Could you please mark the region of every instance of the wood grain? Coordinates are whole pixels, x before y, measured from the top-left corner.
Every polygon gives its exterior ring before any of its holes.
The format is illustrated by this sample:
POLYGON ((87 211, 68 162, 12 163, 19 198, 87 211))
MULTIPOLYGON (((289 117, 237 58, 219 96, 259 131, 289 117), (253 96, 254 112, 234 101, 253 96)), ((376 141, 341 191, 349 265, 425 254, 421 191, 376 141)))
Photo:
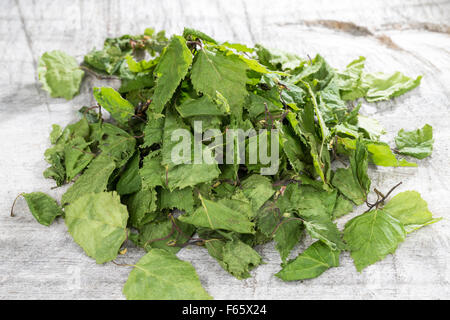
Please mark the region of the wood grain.
MULTIPOLYGON (((55 49, 63 50, 79 59, 94 46, 101 47, 104 37, 140 33, 147 27, 167 30, 167 34, 180 33, 185 25, 199 29, 220 40, 264 45, 311 56, 319 52, 334 66, 341 68, 360 55, 367 56, 367 70, 389 72, 398 70, 412 76, 423 74, 423 81, 418 89, 392 101, 374 104, 364 104, 362 112, 380 120, 388 133, 383 139, 391 144, 399 128, 413 129, 428 123, 435 128, 435 143, 432 157, 419 162, 419 168, 370 168, 371 183, 381 190, 387 190, 398 182, 404 181, 399 191, 417 189, 427 201, 432 212, 447 219, 410 235, 394 254, 358 274, 348 254, 341 256, 341 266, 330 270, 317 279, 302 282, 284 283, 272 275, 279 270, 280 259, 272 244, 257 248, 267 263, 252 272, 253 278, 241 281, 229 276, 201 247, 183 249, 178 257, 193 262, 207 291, 217 299, 370 299, 391 298, 450 299, 450 224, 448 219, 450 204, 450 128, 450 86, 450 1, 401 0, 359 1, 353 0, 279 1, 153 1, 107 0, 35 1, 3 0, 0 15, 0 126, 1 147, 0 178, 0 299, 123 299, 121 289, 131 269, 111 264, 97 265, 73 242, 62 220, 47 228, 35 222, 22 199, 17 202, 15 218, 9 217, 10 205, 19 192, 45 191, 59 198, 66 188, 50 190, 54 183, 41 177, 46 164, 43 158, 44 151, 49 145, 48 136, 52 123, 63 125, 76 120, 76 111, 80 106, 92 104, 91 86, 100 83, 94 79, 86 80, 79 96, 70 101, 49 98, 36 81, 36 60, 43 52, 55 49)), ((126 255, 119 258, 120 262, 135 263, 143 254, 142 250, 130 247, 126 255)), ((340 220, 340 228, 350 218, 365 210, 360 208, 351 215, 340 220)), ((305 243, 296 249, 294 255, 311 242, 307 238, 305 243)))

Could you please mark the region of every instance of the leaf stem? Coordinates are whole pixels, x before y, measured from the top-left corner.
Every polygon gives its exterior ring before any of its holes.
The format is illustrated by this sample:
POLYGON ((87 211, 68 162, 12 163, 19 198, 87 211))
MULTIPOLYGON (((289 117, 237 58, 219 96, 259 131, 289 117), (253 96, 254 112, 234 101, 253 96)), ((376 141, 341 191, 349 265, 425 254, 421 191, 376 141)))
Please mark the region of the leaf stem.
POLYGON ((367 206, 369 207, 364 213, 368 212, 374 208, 378 209, 379 205, 384 203, 384 202, 395 189, 403 183, 401 182, 400 182, 393 187, 392 187, 386 195, 384 195, 376 189, 373 190, 377 193, 378 198, 376 202, 372 204, 371 204, 366 201, 367 206))
POLYGON ((24 194, 25 193, 19 193, 14 200, 12 205, 11 207, 10 216, 13 217, 15 216, 13 210, 15 205, 18 198, 24 194))

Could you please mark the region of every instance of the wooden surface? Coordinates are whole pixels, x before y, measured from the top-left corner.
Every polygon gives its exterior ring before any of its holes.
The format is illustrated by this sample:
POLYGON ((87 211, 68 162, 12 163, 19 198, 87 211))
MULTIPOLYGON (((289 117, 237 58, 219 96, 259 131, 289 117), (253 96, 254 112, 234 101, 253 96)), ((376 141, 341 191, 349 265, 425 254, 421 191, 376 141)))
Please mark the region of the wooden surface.
MULTIPOLYGON (((311 56, 319 52, 334 66, 341 68, 360 55, 366 56, 368 71, 401 71, 411 76, 424 75, 419 88, 393 101, 375 104, 364 104, 362 112, 380 120, 388 133, 383 139, 391 144, 398 129, 414 129, 428 123, 434 127, 435 143, 432 157, 419 162, 419 168, 371 168, 372 185, 385 191, 400 181, 404 181, 399 191, 417 189, 427 201, 433 214, 447 219, 412 234, 401 244, 396 253, 358 273, 348 253, 342 254, 340 267, 331 269, 316 279, 300 282, 284 283, 272 275, 279 270, 280 259, 272 244, 257 248, 266 263, 252 272, 252 278, 240 282, 230 276, 201 248, 195 247, 182 250, 178 257, 192 262, 208 292, 217 299, 368 299, 395 298, 450 299, 450 186, 450 101, 450 1, 401 0, 363 1, 354 0, 328 1, 205 1, 99 1, 35 1, 3 0, 0 15, 0 136, 1 140, 0 177, 0 299, 51 299, 123 299, 121 290, 131 268, 111 264, 96 265, 71 238, 62 219, 48 228, 38 224, 30 214, 23 198, 17 202, 15 218, 8 217, 13 199, 21 192, 43 191, 59 198, 66 188, 50 190, 54 183, 41 177, 46 164, 43 158, 44 151, 49 145, 48 136, 52 123, 63 125, 76 120, 76 111, 80 106, 92 104, 91 86, 100 81, 89 78, 83 85, 81 94, 71 101, 50 98, 41 90, 36 78, 36 61, 43 52, 59 48, 80 59, 94 46, 101 47, 104 37, 140 33, 148 26, 167 30, 168 34, 180 33, 185 25, 199 29, 222 41, 241 42, 251 45, 257 43, 311 56)), ((126 263, 135 263, 145 252, 130 247, 128 253, 117 260, 126 263)), ((362 207, 338 222, 340 228, 351 217, 364 211, 362 207)), ((296 249, 296 255, 304 246, 296 249)))

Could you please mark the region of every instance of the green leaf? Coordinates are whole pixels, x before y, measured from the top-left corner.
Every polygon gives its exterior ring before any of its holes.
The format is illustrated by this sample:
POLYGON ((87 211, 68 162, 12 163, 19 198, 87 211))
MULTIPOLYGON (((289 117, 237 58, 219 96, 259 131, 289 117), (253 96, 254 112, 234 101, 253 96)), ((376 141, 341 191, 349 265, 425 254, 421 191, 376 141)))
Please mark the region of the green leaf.
POLYGON ((185 164, 179 165, 173 168, 168 170, 168 186, 170 190, 181 189, 188 187, 192 187, 198 184, 211 182, 212 180, 216 178, 220 175, 220 171, 216 163, 212 164, 203 163, 201 164, 185 164))
POLYGON ((344 195, 351 200, 357 205, 364 203, 370 190, 370 186, 371 182, 367 174, 368 164, 368 151, 365 144, 361 140, 357 139, 355 148, 350 157, 350 168, 346 169, 338 168, 335 173, 332 180, 332 184, 344 195))
POLYGON ((367 144, 367 148, 370 154, 370 158, 374 164, 379 166, 406 167, 416 167, 417 165, 416 163, 412 163, 407 161, 403 159, 398 160, 392 152, 391 148, 386 143, 380 142, 375 142, 367 144))
POLYGON ((317 277, 330 268, 339 266, 339 261, 340 251, 333 251, 321 241, 316 241, 303 252, 294 259, 290 261, 275 275, 285 281, 305 280, 317 277))
POLYGON ((48 226, 52 223, 57 216, 65 215, 61 208, 53 198, 46 194, 41 192, 33 192, 31 193, 24 193, 22 194, 25 199, 30 210, 32 214, 39 223, 43 225, 48 226))
POLYGON ((299 177, 302 179, 303 185, 299 187, 298 184, 289 184, 284 191, 283 196, 278 199, 277 204, 281 212, 285 213, 301 211, 308 211, 313 210, 320 214, 331 218, 333 210, 335 205, 337 193, 336 191, 326 191, 317 189, 313 186, 307 185, 306 177, 299 177))
POLYGON ((305 85, 310 96, 312 105, 313 105, 314 109, 315 116, 317 117, 321 133, 322 139, 322 146, 324 141, 328 140, 330 133, 327 126, 326 125, 324 120, 320 109, 317 103, 315 95, 311 87, 308 83, 301 80, 299 81, 301 81, 303 85, 305 85))
POLYGON ((351 168, 344 169, 342 168, 338 168, 335 173, 333 177, 332 182, 333 186, 335 187, 344 195, 349 199, 353 201, 356 205, 360 205, 364 203, 366 199, 366 196, 361 188, 359 184, 355 179, 351 168))
POLYGON ((170 216, 169 217, 155 220, 142 226, 140 230, 139 239, 139 245, 143 247, 147 252, 155 248, 163 249, 169 252, 176 254, 191 237, 195 230, 194 226, 183 222, 170 216))
POLYGON ((417 87, 420 83, 422 76, 418 76, 415 80, 406 76, 399 72, 396 72, 392 74, 387 74, 378 72, 376 73, 363 74, 362 79, 363 85, 367 87, 368 89, 365 97, 368 102, 373 102, 377 101, 386 100, 403 94, 417 87))
POLYGON ((77 122, 66 126, 63 131, 59 126, 54 126, 50 135, 50 139, 53 145, 45 151, 45 159, 52 166, 44 171, 44 176, 48 178, 53 178, 56 182, 58 187, 63 184, 68 180, 71 180, 89 164, 93 157, 89 147, 90 143, 86 141, 90 135, 90 127, 87 119, 84 117, 77 122))
POLYGON ((267 177, 255 174, 243 180, 241 186, 242 186, 242 190, 245 196, 251 201, 252 205, 254 211, 257 211, 265 202, 271 198, 275 191, 272 185, 272 181, 267 177))
POLYGON ((147 252, 155 248, 163 249, 169 252, 176 254, 189 239, 195 231, 195 227, 170 216, 167 218, 163 218, 163 220, 156 220, 146 224, 141 227, 139 237, 139 245, 143 247, 147 252))
MULTIPOLYGON (((185 137, 183 135, 181 142, 172 140, 174 136, 173 133, 177 130, 182 129, 189 130, 188 128, 174 113, 168 112, 165 118, 163 137, 162 154, 162 159, 161 163, 164 167, 166 176, 164 185, 168 187, 171 191, 177 189, 183 189, 186 187, 191 187, 201 183, 209 182, 218 177, 220 173, 217 163, 214 159, 211 164, 204 161, 200 163, 195 163, 195 159, 192 159, 191 149, 181 155, 179 161, 175 162, 172 155, 175 147, 182 143, 187 143, 193 148, 195 142, 190 132, 188 137, 190 141, 185 141, 185 137)), ((207 148, 202 145, 201 144, 202 152, 207 148)))
POLYGON ((350 201, 345 197, 341 195, 339 195, 336 200, 336 203, 333 212, 332 216, 334 220, 335 219, 345 215, 353 211, 353 203, 350 201))
POLYGON ((146 71, 152 68, 156 63, 155 64, 156 59, 148 61, 146 60, 142 60, 138 62, 132 58, 134 57, 130 55, 126 55, 125 59, 127 63, 129 70, 134 73, 138 73, 146 71))
POLYGON ((64 53, 64 52, 56 50, 54 51, 44 53, 39 60, 38 69, 39 79, 43 85, 43 89, 49 92, 52 97, 62 97, 68 100, 72 99, 78 92, 84 75, 84 71, 82 71, 74 58, 64 53))
POLYGON ((254 47, 256 47, 256 52, 261 63, 267 66, 273 70, 286 70, 290 69, 292 70, 300 66, 304 60, 295 54, 287 53, 277 49, 268 49, 258 44, 254 47))
POLYGON ((119 69, 123 61, 125 55, 120 48, 107 46, 105 45, 104 50, 93 50, 87 54, 84 58, 84 63, 93 68, 97 70, 103 71, 108 74, 112 74, 116 73, 119 69))
POLYGON ((122 291, 128 300, 209 300, 213 298, 203 288, 193 266, 188 262, 180 260, 173 254, 163 250, 157 249, 153 249, 139 260, 132 270, 122 291))
POLYGON ((279 227, 274 236, 274 239, 276 243, 276 248, 280 254, 281 259, 284 263, 288 257, 290 253, 295 246, 299 241, 304 229, 301 221, 295 220, 291 220, 289 221, 285 220, 279 227))
POLYGON ((341 95, 344 100, 354 100, 361 97, 365 97, 368 102, 387 100, 405 93, 413 89, 419 85, 422 77, 420 76, 414 79, 408 77, 399 72, 396 72, 392 74, 387 74, 379 72, 375 73, 363 73, 365 58, 361 56, 360 58, 351 62, 343 72, 338 75, 338 83, 341 91, 341 95))
POLYGON ((433 218, 432 213, 428 210, 428 206, 426 201, 422 199, 419 193, 415 191, 406 191, 400 193, 395 196, 383 207, 383 211, 385 211, 390 215, 400 221, 404 226, 407 233, 410 233, 422 227, 437 222, 443 218, 433 218))
POLYGON ((165 175, 165 171, 161 164, 161 156, 159 151, 154 151, 146 156, 143 161, 142 167, 139 171, 139 174, 142 178, 142 184, 146 189, 151 189, 157 186, 162 186, 166 184, 163 178, 165 175))
POLYGON ((190 28, 186 28, 186 26, 183 31, 183 37, 187 39, 190 38, 194 40, 199 39, 215 44, 217 43, 216 40, 215 40, 206 34, 198 30, 190 28))
POLYGON ((280 144, 284 153, 285 153, 288 160, 295 172, 299 173, 304 170, 306 165, 304 162, 306 159, 300 140, 291 132, 287 126, 283 126, 280 132, 280 144))
POLYGON ((273 232, 278 224, 282 220, 282 215, 279 211, 275 204, 275 201, 270 201, 257 212, 256 221, 256 227, 257 231, 262 233, 271 239, 273 236, 273 232))
POLYGON ((130 196, 127 202, 127 206, 129 213, 130 219, 130 223, 133 227, 138 228, 147 223, 155 219, 158 213, 157 210, 157 194, 155 190, 151 189, 142 189, 130 196))
POLYGON ((195 116, 224 116, 227 112, 226 108, 222 108, 221 104, 218 104, 212 99, 207 96, 204 96, 197 99, 190 99, 184 102, 180 105, 176 107, 176 108, 179 113, 183 118, 195 116))
POLYGON ((90 163, 94 156, 89 147, 90 143, 85 141, 82 137, 75 137, 66 144, 64 146, 64 163, 66 170, 67 181, 70 181, 77 175, 90 163))
POLYGON ((356 181, 357 181, 366 197, 370 190, 371 181, 367 174, 368 166, 368 151, 362 140, 357 140, 356 144, 356 148, 354 152, 350 158, 350 166, 354 177, 356 181))
POLYGON ((364 134, 368 139, 377 141, 382 134, 386 133, 384 129, 376 119, 369 118, 364 116, 359 115, 357 116, 358 122, 358 129, 364 133, 364 134))
POLYGON ((49 137, 51 144, 56 144, 59 138, 62 134, 62 130, 60 126, 56 124, 53 124, 52 126, 52 130, 49 137))
POLYGON ((397 148, 398 153, 406 155, 412 156, 419 159, 423 159, 431 155, 433 147, 433 131, 432 126, 427 124, 421 129, 417 129, 413 131, 408 132, 403 129, 399 131, 395 141, 397 148))
POLYGON ((254 223, 249 220, 248 213, 243 211, 236 211, 235 206, 231 204, 232 200, 223 199, 217 202, 201 198, 202 205, 193 214, 180 216, 179 220, 183 222, 192 224, 198 227, 205 227, 214 230, 219 229, 233 231, 240 233, 254 234, 254 223))
POLYGON ((148 120, 144 128, 144 142, 141 147, 150 147, 155 144, 162 142, 164 123, 165 123, 163 115, 159 114, 155 114, 148 112, 147 113, 148 120))
POLYGON ((388 214, 383 210, 372 210, 356 217, 350 220, 345 226, 344 235, 344 239, 348 245, 352 257, 357 270, 360 271, 366 267, 384 258, 389 254, 394 253, 397 247, 406 237, 406 233, 402 223, 388 214))
POLYGON ((161 113, 163 110, 166 104, 171 98, 183 78, 185 77, 192 62, 192 53, 186 45, 185 39, 179 36, 173 36, 171 39, 169 44, 164 51, 158 64, 155 71, 157 78, 154 94, 152 98, 153 99, 149 109, 156 113, 161 113))
POLYGON ((176 208, 180 210, 184 210, 188 213, 192 212, 194 207, 194 203, 193 192, 192 188, 183 188, 185 189, 170 191, 164 188, 161 192, 161 199, 160 208, 162 209, 166 208, 167 209, 172 209, 176 208))
POLYGON ((278 199, 277 204, 283 216, 290 216, 289 213, 293 212, 300 218, 311 237, 321 240, 328 245, 334 250, 339 249, 345 249, 345 246, 341 239, 340 233, 336 226, 332 221, 332 213, 336 199, 336 192, 320 192, 312 188, 308 190, 305 186, 300 187, 296 184, 290 184, 285 190, 283 196, 278 199))
POLYGON ((120 196, 121 195, 131 194, 140 190, 142 185, 142 180, 139 174, 140 153, 138 150, 133 157, 129 160, 122 173, 118 182, 117 181, 116 189, 120 196))
POLYGON ((223 241, 216 239, 211 239, 206 242, 205 246, 212 257, 216 259, 223 268, 238 279, 244 279, 250 277, 249 271, 262 263, 261 256, 253 249, 242 241, 235 239, 231 241, 223 241))
POLYGON ((329 183, 331 170, 330 167, 330 160, 329 153, 323 139, 319 139, 316 134, 315 119, 315 113, 313 103, 307 103, 301 113, 300 112, 298 121, 288 114, 288 118, 294 130, 298 130, 298 133, 303 139, 304 144, 310 148, 310 154, 315 171, 324 183, 329 183))
POLYGON ((127 233, 126 224, 127 226, 128 213, 126 207, 120 203, 120 197, 114 192, 103 192, 99 193, 90 193, 83 196, 69 205, 66 209, 65 220, 69 232, 77 243, 83 248, 87 255, 95 259, 97 263, 101 264, 115 259, 122 244, 125 241, 127 233))
POLYGON ((363 73, 364 65, 366 59, 362 56, 348 64, 346 68, 343 72, 338 74, 338 84, 341 91, 341 95, 342 99, 347 100, 355 100, 358 98, 364 97, 366 95, 367 89, 362 83, 361 77, 363 73))
POLYGON ((105 191, 108 183, 109 178, 116 166, 113 160, 109 157, 100 155, 93 160, 87 169, 66 192, 62 197, 61 204, 64 206, 72 203, 83 195, 105 191))
POLYGON ((96 100, 100 106, 107 110, 115 120, 119 123, 123 125, 128 125, 128 122, 133 115, 134 117, 134 106, 128 101, 121 96, 119 92, 110 87, 93 87, 93 93, 96 100))
POLYGON ((193 267, 190 263, 178 259, 174 254, 158 249, 153 249, 139 260, 135 267, 131 272, 123 289, 124 294, 128 300, 208 300, 213 298, 202 288, 198 275, 193 267))
MULTIPOLYGON (((369 158, 371 162, 378 166, 395 167, 416 167, 418 164, 409 162, 404 159, 398 160, 392 151, 388 144, 380 141, 363 140, 366 145, 369 153, 369 158)), ((356 146, 356 139, 338 137, 338 144, 342 146, 348 150, 355 150, 356 146)))
POLYGON ((117 163, 117 167, 121 167, 125 165, 135 152, 136 139, 128 133, 120 128, 116 126, 109 123, 103 123, 99 125, 100 127, 100 135, 97 139, 99 140, 99 144, 98 148, 101 150, 101 154, 109 157, 117 163))
POLYGON ((324 214, 314 210, 301 210, 298 214, 303 220, 304 225, 307 231, 312 238, 316 239, 321 240, 333 250, 342 250, 346 248, 345 245, 341 239, 341 235, 336 225, 332 222, 330 217, 324 215, 324 214))
POLYGON ((64 184, 66 180, 66 173, 65 168, 63 164, 63 159, 61 155, 57 153, 53 153, 47 156, 46 155, 46 160, 52 165, 43 172, 43 176, 46 178, 50 178, 55 180, 57 186, 60 186, 64 184))
POLYGON ((162 160, 161 164, 168 168, 172 168, 180 163, 188 163, 192 161, 192 155, 190 151, 179 156, 181 158, 176 164, 172 154, 175 147, 181 143, 186 144, 189 146, 192 146, 192 135, 190 132, 188 137, 191 138, 191 141, 184 141, 184 135, 182 141, 174 140, 174 132, 180 129, 184 129, 188 133, 188 128, 186 124, 179 118, 177 118, 175 113, 169 110, 165 117, 163 132, 163 142, 161 150, 162 154, 162 160))
POLYGON ((253 93, 249 93, 247 101, 245 108, 248 110, 250 118, 255 119, 260 116, 267 113, 266 106, 268 111, 272 114, 280 113, 282 110, 282 105, 266 98, 266 97, 253 93))
POLYGON ((247 78, 246 74, 247 64, 234 55, 225 55, 221 53, 212 51, 203 48, 197 55, 196 59, 192 67, 191 76, 191 80, 194 87, 197 91, 208 95, 211 99, 215 98, 218 92, 225 97, 229 104, 233 113, 237 111, 236 117, 240 117, 241 109, 247 94, 246 86, 247 78))
MULTIPOLYGON (((155 84, 155 80, 152 75, 152 71, 145 71, 147 72, 142 72, 134 74, 130 73, 121 75, 121 85, 118 91, 122 94, 126 93, 131 94, 136 93, 142 91, 151 91, 151 89, 145 89, 148 88, 152 88, 155 84)), ((129 95, 127 95, 127 100, 135 105, 129 95)))

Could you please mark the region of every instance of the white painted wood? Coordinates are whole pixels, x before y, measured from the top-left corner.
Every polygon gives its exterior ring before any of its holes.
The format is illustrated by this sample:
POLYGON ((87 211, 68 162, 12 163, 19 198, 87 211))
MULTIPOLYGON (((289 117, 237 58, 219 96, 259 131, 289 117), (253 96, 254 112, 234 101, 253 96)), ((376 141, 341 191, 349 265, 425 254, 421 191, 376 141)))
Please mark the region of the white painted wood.
MULTIPOLYGON (((420 74, 424 76, 421 87, 390 102, 364 105, 362 112, 380 120, 388 132, 384 139, 391 144, 398 129, 414 129, 428 122, 436 129, 433 157, 419 162, 419 168, 371 168, 372 185, 386 191, 400 180, 404 182, 399 190, 416 189, 427 200, 432 213, 447 219, 410 235, 394 254, 359 273, 355 269, 348 254, 342 255, 340 267, 329 270, 317 279, 302 282, 284 283, 272 275, 279 270, 280 259, 271 244, 258 248, 266 263, 255 270, 251 279, 239 281, 229 275, 201 248, 195 247, 182 250, 178 257, 191 261, 196 268, 205 287, 215 299, 359 299, 402 298, 439 299, 450 298, 450 212, 450 160, 449 98, 450 94, 450 1, 401 0, 359 1, 353 0, 279 1, 134 1, 128 0, 68 1, 35 1, 3 0, 0 20, 0 299, 98 299, 122 299, 121 289, 130 269, 112 264, 96 265, 71 238, 61 219, 49 228, 39 225, 30 214, 23 199, 18 200, 15 218, 8 217, 13 199, 21 192, 43 191, 59 198, 66 188, 50 190, 54 183, 41 177, 46 164, 43 158, 44 151, 49 145, 48 136, 52 123, 63 125, 75 121, 78 107, 92 104, 91 86, 99 81, 90 79, 84 83, 81 94, 71 101, 49 98, 36 82, 36 60, 43 52, 55 49, 63 50, 79 59, 94 46, 101 47, 104 37, 131 33, 140 33, 148 26, 167 30, 168 34, 180 33, 185 25, 197 28, 218 39, 251 44, 258 43, 310 56, 320 52, 333 66, 342 67, 361 54, 367 57, 367 69, 371 71, 401 71, 413 76, 420 74)), ((143 254, 142 249, 130 248, 120 261, 134 264, 143 254)), ((361 208, 353 214, 339 221, 340 228, 351 217, 362 212, 361 208)), ((309 240, 296 253, 305 248, 309 240)))

